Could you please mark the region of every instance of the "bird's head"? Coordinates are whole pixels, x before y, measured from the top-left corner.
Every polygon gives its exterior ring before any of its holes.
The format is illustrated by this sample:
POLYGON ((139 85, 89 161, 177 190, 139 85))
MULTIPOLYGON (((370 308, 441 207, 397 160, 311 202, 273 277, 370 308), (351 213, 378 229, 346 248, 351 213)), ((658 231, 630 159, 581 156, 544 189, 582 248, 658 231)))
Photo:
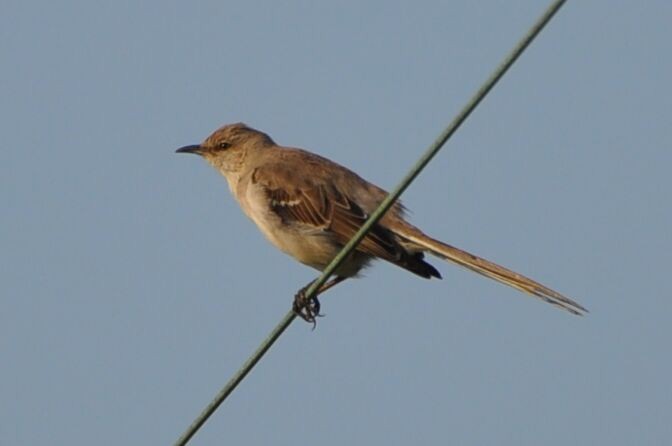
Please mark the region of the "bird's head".
POLYGON ((216 130, 200 144, 185 146, 177 149, 176 153, 190 153, 200 155, 210 164, 224 174, 239 171, 247 155, 275 144, 268 135, 252 128, 243 123, 227 124, 216 130))

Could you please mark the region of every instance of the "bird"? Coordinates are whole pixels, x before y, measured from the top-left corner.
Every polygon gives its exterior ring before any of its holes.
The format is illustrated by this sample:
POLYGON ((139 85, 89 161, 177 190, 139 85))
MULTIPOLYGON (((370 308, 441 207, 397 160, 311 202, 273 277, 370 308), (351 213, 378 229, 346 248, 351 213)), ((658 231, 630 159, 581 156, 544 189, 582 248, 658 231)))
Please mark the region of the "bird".
MULTIPOLYGON (((225 178, 231 192, 244 212, 274 246, 303 264, 322 272, 389 193, 364 179, 350 169, 317 154, 298 148, 280 146, 267 134, 240 122, 221 126, 201 143, 181 147, 175 152, 199 155, 225 178)), ((439 271, 425 259, 425 253, 450 262, 526 293, 575 315, 584 315, 588 310, 577 302, 521 274, 429 236, 406 220, 404 206, 397 200, 384 216, 374 225, 355 249, 335 271, 332 279, 321 287, 311 298, 306 298, 306 291, 312 282, 301 289, 295 296, 293 308, 298 316, 314 324, 320 313, 319 294, 347 279, 357 277, 373 260, 381 259, 423 278, 441 278, 439 271)))

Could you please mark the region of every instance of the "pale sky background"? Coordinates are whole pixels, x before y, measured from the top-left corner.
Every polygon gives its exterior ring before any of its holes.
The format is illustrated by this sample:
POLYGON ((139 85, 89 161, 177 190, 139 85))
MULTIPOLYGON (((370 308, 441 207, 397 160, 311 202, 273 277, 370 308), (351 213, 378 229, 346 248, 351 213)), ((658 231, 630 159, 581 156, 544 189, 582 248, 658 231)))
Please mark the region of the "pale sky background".
MULTIPOLYGON (((223 178, 198 158, 173 154, 176 147, 199 142, 221 124, 242 121, 268 132, 278 143, 311 149, 346 165, 382 186, 391 189, 544 9, 547 1, 158 2, 3 1, 0 13, 0 203, 0 445, 164 445, 173 443, 290 307, 294 292, 318 274, 273 249, 236 207, 223 178)), ((195 437, 191 444, 298 445, 384 444, 389 445, 663 445, 672 438, 671 277, 672 253, 672 94, 672 2, 569 2, 403 197, 415 223, 434 236, 522 272, 578 300, 592 311, 586 318, 575 317, 469 272, 433 259, 445 280, 425 281, 385 263, 368 270, 366 278, 341 285, 322 299, 325 316, 315 330, 297 320, 260 364, 195 437)))

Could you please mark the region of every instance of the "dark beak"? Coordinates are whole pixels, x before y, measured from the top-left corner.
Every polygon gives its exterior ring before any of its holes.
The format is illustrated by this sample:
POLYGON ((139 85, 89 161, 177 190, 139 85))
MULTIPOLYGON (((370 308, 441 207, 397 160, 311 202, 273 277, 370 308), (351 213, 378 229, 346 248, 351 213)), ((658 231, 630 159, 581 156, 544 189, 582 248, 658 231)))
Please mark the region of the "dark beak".
POLYGON ((188 153, 200 155, 202 154, 202 149, 200 145, 189 145, 180 148, 176 150, 176 153, 188 153))

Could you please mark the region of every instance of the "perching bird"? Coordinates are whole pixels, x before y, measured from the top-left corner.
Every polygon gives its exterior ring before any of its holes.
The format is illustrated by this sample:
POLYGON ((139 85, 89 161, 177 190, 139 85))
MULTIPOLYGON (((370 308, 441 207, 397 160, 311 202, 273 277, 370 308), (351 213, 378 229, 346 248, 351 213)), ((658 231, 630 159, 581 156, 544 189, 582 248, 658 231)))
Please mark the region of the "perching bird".
MULTIPOLYGON (((199 154, 225 177, 232 193, 247 216, 252 220, 271 243, 300 262, 321 271, 327 266, 387 195, 386 191, 368 182, 350 170, 330 160, 304 150, 279 146, 266 134, 241 123, 222 126, 200 144, 182 147, 176 152, 199 154)), ((404 209, 398 201, 368 233, 357 247, 334 273, 334 278, 320 289, 317 294, 348 278, 354 277, 375 258, 385 260, 424 278, 441 278, 440 273, 424 259, 425 252, 447 260, 532 295, 577 315, 588 311, 580 304, 535 281, 501 266, 430 237, 404 219, 404 209)), ((312 323, 319 314, 319 302, 316 297, 306 301, 301 291, 295 298, 294 308, 299 316, 312 323)))

